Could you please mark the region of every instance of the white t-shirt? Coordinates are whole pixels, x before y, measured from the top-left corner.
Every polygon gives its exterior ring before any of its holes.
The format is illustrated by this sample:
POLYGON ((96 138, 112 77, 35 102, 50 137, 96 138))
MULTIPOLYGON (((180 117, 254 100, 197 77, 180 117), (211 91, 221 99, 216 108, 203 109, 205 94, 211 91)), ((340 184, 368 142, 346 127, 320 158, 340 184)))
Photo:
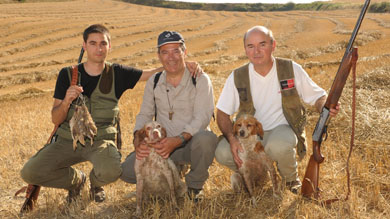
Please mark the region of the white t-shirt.
MULTIPOLYGON (((281 90, 276 69, 276 63, 274 59, 273 66, 268 74, 264 77, 256 72, 252 63, 249 64, 249 76, 252 99, 256 111, 254 116, 262 123, 264 130, 270 130, 280 125, 288 123, 283 113, 282 106, 282 101, 281 90)), ((326 92, 315 83, 311 79, 302 67, 293 61, 293 67, 295 79, 294 83, 300 97, 306 104, 314 105, 317 99, 326 94, 326 92)), ((238 92, 234 82, 234 72, 232 72, 227 79, 219 99, 216 107, 220 110, 229 115, 232 115, 238 111, 240 103, 238 92)))

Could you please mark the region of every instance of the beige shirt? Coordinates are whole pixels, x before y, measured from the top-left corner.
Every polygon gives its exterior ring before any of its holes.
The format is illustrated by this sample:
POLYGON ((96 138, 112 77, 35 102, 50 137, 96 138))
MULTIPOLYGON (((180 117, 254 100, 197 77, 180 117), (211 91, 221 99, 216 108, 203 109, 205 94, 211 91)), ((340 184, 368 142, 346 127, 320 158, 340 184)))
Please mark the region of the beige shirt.
POLYGON ((193 136, 198 131, 207 129, 214 111, 214 105, 213 90, 211 80, 207 74, 203 74, 196 78, 196 85, 193 84, 189 71, 186 68, 180 83, 176 88, 166 82, 166 74, 165 70, 161 75, 155 89, 153 91, 154 80, 155 76, 152 76, 147 82, 144 92, 143 100, 140 111, 136 118, 136 122, 134 131, 141 129, 144 125, 146 123, 153 120, 155 113, 155 109, 154 96, 157 109, 157 120, 162 126, 166 128, 168 137, 176 136, 183 132, 187 132, 193 136), (172 120, 169 119, 169 112, 173 111, 172 120))

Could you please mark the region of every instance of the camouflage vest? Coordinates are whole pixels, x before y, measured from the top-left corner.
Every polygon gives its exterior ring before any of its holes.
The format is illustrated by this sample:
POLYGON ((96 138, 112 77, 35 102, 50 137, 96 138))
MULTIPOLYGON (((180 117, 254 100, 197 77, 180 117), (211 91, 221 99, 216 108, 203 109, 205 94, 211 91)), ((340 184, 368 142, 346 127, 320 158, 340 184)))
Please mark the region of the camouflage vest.
MULTIPOLYGON (((106 63, 105 68, 102 73, 99 79, 97 86, 92 93, 90 98, 84 96, 86 105, 94 121, 97 128, 97 134, 93 140, 115 140, 117 130, 115 126, 117 122, 119 111, 118 100, 115 94, 115 80, 113 67, 110 63, 106 63)), ((67 117, 57 130, 57 134, 61 137, 68 139, 72 139, 69 124, 70 119, 72 118, 74 111, 74 106, 72 103, 68 112, 67 117)), ((72 68, 68 67, 68 74, 70 81, 72 68)))
MULTIPOLYGON (((277 70, 278 79, 280 83, 282 98, 282 107, 284 116, 296 135, 298 140, 297 150, 300 160, 305 156, 307 148, 305 137, 306 111, 302 104, 294 83, 294 74, 291 60, 279 58, 275 58, 277 70)), ((234 70, 234 77, 235 85, 238 91, 240 100, 240 104, 237 116, 237 118, 243 114, 255 115, 255 109, 253 105, 249 80, 249 71, 248 69, 249 63, 234 70)))

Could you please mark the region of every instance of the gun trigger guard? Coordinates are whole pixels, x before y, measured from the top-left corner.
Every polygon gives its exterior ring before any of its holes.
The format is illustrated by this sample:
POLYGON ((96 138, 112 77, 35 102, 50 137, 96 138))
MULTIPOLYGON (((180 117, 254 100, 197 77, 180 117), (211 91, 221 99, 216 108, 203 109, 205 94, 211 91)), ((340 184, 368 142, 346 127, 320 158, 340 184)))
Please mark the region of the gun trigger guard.
POLYGON ((326 141, 328 136, 327 130, 327 126, 324 127, 325 139, 324 137, 323 141, 326 141))

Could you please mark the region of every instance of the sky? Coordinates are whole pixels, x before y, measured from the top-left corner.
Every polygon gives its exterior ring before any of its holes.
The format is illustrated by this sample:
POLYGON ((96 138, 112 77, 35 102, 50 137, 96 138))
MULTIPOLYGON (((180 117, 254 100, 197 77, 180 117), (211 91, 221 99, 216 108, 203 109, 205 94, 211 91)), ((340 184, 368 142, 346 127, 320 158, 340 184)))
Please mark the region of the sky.
MULTIPOLYGON (((290 2, 297 3, 310 3, 316 1, 328 1, 326 0, 178 0, 177 1, 188 2, 192 2, 211 3, 286 3, 290 2)), ((176 0, 172 0, 170 1, 174 1, 176 0)))

